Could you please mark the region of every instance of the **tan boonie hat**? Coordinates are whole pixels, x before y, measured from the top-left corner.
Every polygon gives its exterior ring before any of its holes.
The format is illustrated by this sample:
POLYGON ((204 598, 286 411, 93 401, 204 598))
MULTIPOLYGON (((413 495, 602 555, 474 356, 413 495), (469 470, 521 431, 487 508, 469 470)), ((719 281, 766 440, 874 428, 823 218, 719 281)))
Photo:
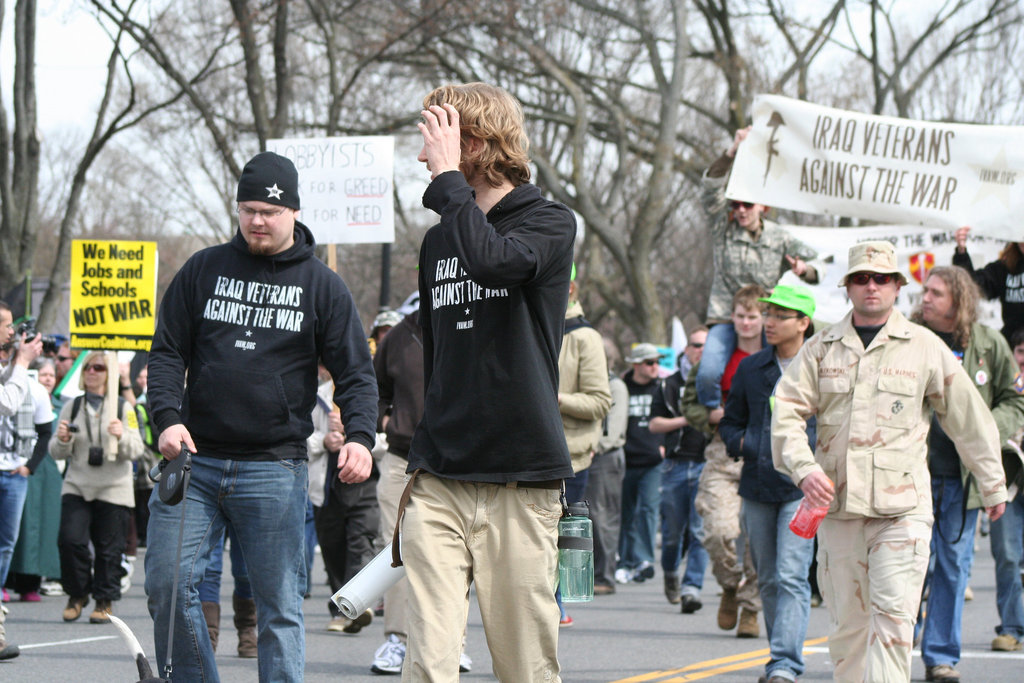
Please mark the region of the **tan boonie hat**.
POLYGON ((848 271, 839 282, 838 287, 846 286, 847 277, 853 273, 862 272, 891 273, 895 275, 900 285, 906 285, 908 281, 898 267, 895 251, 891 241, 870 241, 858 243, 851 247, 849 251, 849 264, 848 271))
POLYGON ((625 361, 632 364, 637 363, 641 363, 646 360, 659 360, 661 355, 658 349, 654 344, 648 343, 639 343, 634 346, 630 355, 625 358, 625 361))

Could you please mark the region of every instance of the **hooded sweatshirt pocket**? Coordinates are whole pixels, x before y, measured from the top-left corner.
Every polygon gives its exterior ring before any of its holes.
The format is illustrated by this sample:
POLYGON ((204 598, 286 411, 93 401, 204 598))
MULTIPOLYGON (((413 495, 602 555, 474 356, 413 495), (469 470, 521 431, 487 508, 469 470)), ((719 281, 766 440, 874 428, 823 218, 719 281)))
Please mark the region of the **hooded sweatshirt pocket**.
POLYGON ((278 375, 239 369, 207 365, 202 367, 188 392, 189 404, 187 423, 190 430, 205 438, 220 442, 247 443, 272 443, 289 438, 289 405, 281 379, 278 375))

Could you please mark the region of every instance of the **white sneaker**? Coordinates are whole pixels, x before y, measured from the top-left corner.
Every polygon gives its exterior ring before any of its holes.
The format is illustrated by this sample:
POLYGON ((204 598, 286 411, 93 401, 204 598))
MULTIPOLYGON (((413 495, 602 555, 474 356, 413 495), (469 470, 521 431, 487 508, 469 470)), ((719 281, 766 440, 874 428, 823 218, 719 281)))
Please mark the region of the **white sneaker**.
POLYGON ((48 581, 41 584, 39 593, 45 596, 61 596, 66 595, 60 582, 54 581, 48 581))
POLYGON ((632 581, 634 574, 632 570, 624 568, 620 568, 615 571, 614 577, 616 582, 620 584, 627 584, 632 581))
POLYGON ((406 645, 394 634, 389 634, 386 641, 376 650, 370 671, 377 674, 401 674, 403 664, 406 652, 406 645))
POLYGON ((467 673, 471 671, 472 665, 472 661, 470 657, 464 652, 460 653, 459 669, 461 673, 467 673))

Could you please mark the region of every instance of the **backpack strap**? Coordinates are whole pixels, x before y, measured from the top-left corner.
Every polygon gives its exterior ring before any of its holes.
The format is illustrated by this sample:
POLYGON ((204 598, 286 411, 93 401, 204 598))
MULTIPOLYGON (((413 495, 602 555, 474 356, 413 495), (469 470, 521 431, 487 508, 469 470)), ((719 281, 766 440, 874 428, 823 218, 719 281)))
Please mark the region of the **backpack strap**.
POLYGON ((593 325, 582 316, 578 316, 576 317, 565 321, 563 334, 568 334, 577 329, 584 327, 593 327, 593 325))

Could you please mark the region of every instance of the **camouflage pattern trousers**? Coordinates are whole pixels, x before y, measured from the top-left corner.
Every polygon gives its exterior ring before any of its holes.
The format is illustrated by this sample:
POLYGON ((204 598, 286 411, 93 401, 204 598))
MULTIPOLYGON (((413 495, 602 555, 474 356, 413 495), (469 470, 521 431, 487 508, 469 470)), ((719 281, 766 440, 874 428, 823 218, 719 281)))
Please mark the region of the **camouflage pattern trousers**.
POLYGON ((840 521, 827 516, 819 530, 818 581, 830 618, 829 652, 835 667, 834 680, 850 683, 910 681, 914 626, 928 564, 932 522, 931 515, 908 515, 894 518, 860 518, 840 521))
POLYGON ((722 589, 735 589, 740 606, 754 612, 761 612, 761 603, 754 566, 749 550, 749 546, 742 537, 741 513, 742 501, 738 491, 742 461, 734 461, 727 453, 725 445, 716 433, 704 452, 706 463, 699 479, 695 508, 702 518, 704 527, 704 545, 712 565, 712 572, 722 589), (739 562, 737 549, 739 545, 744 553, 743 563, 739 562))

